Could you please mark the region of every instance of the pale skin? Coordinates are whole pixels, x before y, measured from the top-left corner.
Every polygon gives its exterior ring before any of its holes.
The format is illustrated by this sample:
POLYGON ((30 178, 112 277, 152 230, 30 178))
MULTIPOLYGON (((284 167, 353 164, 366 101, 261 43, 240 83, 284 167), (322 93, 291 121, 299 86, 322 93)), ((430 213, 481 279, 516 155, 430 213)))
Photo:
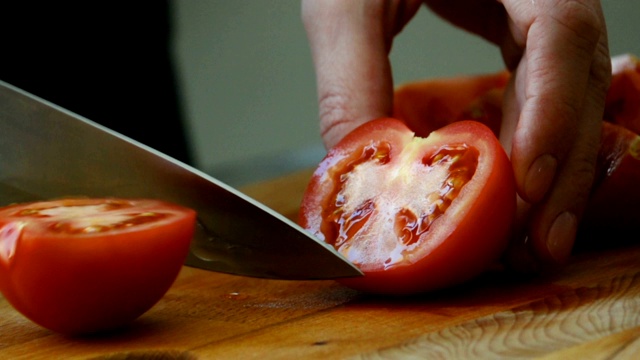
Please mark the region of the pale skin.
POLYGON ((552 266, 565 263, 570 256, 580 218, 586 204, 593 179, 606 92, 610 83, 611 67, 605 23, 600 1, 594 0, 352 0, 302 0, 302 15, 313 57, 317 79, 321 134, 326 147, 330 148, 355 127, 370 120, 391 115, 393 91, 392 71, 388 56, 394 38, 413 17, 423 4, 455 25, 479 35, 499 47, 506 65, 513 73, 504 98, 504 116, 500 140, 511 159, 519 197, 519 211, 517 231, 509 251, 517 264, 529 267, 552 266))

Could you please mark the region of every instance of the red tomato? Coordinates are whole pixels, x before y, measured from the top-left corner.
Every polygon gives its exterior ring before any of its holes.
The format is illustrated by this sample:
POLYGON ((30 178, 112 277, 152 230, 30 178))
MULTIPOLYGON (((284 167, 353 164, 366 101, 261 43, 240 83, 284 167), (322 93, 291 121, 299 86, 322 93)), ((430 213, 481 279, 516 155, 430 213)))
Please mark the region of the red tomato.
POLYGON ((631 55, 620 55, 612 58, 612 77, 610 86, 606 98, 604 119, 620 125, 636 133, 640 133, 640 59, 631 55))
POLYGON ((510 162, 495 136, 487 126, 475 121, 460 121, 446 126, 432 133, 426 138, 415 137, 413 132, 400 120, 387 118, 370 121, 351 132, 327 154, 313 175, 304 195, 300 213, 300 225, 334 247, 363 271, 365 277, 338 280, 353 288, 372 293, 403 294, 422 292, 450 286, 471 279, 487 269, 504 251, 509 238, 516 207, 516 190, 510 162))
POLYGON ((188 253, 189 245, 195 229, 196 211, 176 205, 154 200, 104 199, 91 199, 77 198, 11 205, 0 209, 0 291, 17 310, 37 324, 54 331, 67 334, 81 334, 109 330, 126 325, 147 311, 165 294, 176 278, 188 253))
POLYGON ((637 231, 640 212, 638 205, 640 198, 640 143, 639 135, 619 125, 603 121, 603 132, 596 170, 596 175, 592 191, 584 216, 582 224, 585 236, 603 233, 610 235, 613 230, 618 230, 629 235, 630 231, 637 231))
POLYGON ((394 90, 394 102, 393 117, 403 120, 418 136, 426 137, 433 131, 452 122, 462 120, 477 120, 490 127, 495 134, 499 134, 502 117, 502 96, 510 75, 508 71, 501 71, 496 73, 477 75, 472 75, 444 78, 429 79, 402 84, 394 90))

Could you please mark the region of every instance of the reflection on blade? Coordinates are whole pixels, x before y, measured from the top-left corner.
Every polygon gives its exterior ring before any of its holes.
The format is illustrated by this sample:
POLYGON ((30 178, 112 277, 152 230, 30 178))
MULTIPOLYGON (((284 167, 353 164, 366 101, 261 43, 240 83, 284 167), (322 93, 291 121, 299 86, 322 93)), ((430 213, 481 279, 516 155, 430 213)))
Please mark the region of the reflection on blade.
POLYGON ((328 245, 314 238, 288 219, 227 185, 191 167, 108 129, 0 81, 0 200, 2 204, 67 196, 157 198, 193 208, 198 212, 199 226, 187 264, 211 270, 249 276, 286 279, 323 279, 360 276, 361 272, 328 245))

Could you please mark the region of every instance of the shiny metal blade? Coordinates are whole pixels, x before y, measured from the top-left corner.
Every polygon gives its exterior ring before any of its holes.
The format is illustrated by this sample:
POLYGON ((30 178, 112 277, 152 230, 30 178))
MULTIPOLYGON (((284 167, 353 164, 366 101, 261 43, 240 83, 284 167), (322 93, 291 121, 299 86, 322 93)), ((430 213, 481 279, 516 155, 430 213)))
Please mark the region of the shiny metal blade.
POLYGON ((313 237, 288 219, 242 193, 206 174, 135 141, 4 82, 0 81, 0 206, 11 203, 70 196, 152 198, 165 200, 195 209, 198 213, 199 225, 186 264, 214 271, 257 277, 284 279, 328 279, 363 275, 360 271, 331 247, 313 237))

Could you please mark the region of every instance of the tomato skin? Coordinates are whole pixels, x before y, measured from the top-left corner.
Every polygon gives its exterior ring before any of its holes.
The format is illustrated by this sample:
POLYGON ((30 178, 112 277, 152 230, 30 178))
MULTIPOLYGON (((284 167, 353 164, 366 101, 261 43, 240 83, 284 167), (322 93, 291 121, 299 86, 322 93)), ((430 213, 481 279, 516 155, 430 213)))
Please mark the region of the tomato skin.
POLYGON ((403 120, 418 136, 427 137, 431 132, 455 121, 464 120, 474 120, 482 122, 490 128, 497 136, 500 131, 502 115, 502 96, 510 76, 509 71, 501 71, 495 73, 444 78, 429 79, 402 84, 394 90, 394 102, 393 117, 403 120))
MULTIPOLYGON (((4 250, 0 258, 0 290, 13 307, 35 323, 59 333, 77 335, 112 330, 128 324, 143 314, 159 301, 175 280, 187 255, 195 227, 195 211, 175 205, 153 200, 95 199, 62 199, 43 203, 14 205, 0 209, 0 249, 4 250), (126 203, 130 212, 153 212, 167 215, 162 218, 124 228, 87 234, 52 231, 50 218, 15 215, 21 209, 37 207, 42 204, 66 207, 82 204, 101 204, 114 201, 126 203)), ((80 214, 73 221, 84 216, 80 214)))
POLYGON ((637 230, 637 224, 640 217, 640 209, 638 205, 640 198, 640 189, 638 185, 640 181, 640 136, 630 130, 619 125, 603 121, 603 132, 596 170, 596 176, 591 194, 583 218, 582 227, 586 234, 590 232, 594 233, 599 229, 603 229, 605 233, 610 234, 612 229, 619 229, 624 233, 630 230, 637 230))
MULTIPOLYGON (((400 120, 388 118, 370 121, 357 128, 330 150, 315 172, 305 192, 300 213, 301 226, 330 244, 334 241, 330 232, 326 231, 328 220, 326 209, 330 209, 335 199, 335 189, 341 186, 340 182, 345 173, 356 174, 355 170, 344 165, 349 157, 359 153, 372 141, 390 143, 388 164, 392 167, 379 166, 379 179, 355 178, 352 174, 349 181, 359 182, 364 187, 373 182, 385 183, 380 192, 387 195, 375 196, 375 214, 398 211, 405 205, 388 200, 403 197, 402 192, 411 191, 410 186, 395 186, 395 173, 409 174, 409 160, 401 158, 408 163, 398 164, 401 152, 411 146, 419 158, 437 153, 441 149, 452 144, 466 144, 469 148, 477 150, 477 169, 440 217, 431 224, 430 230, 420 235, 416 248, 403 247, 403 260, 389 266, 370 254, 361 258, 351 256, 355 244, 345 256, 359 266, 366 276, 337 280, 350 287, 366 292, 385 294, 409 294, 429 291, 452 286, 471 279, 484 271, 499 258, 506 247, 511 233, 516 207, 516 190, 510 162, 495 136, 487 126, 475 121, 459 121, 441 128, 425 139, 414 138, 414 133, 400 120), (417 139, 419 145, 410 145, 417 139)), ((388 234, 381 235, 368 233, 375 226, 367 224, 351 238, 350 242, 369 241, 370 245, 359 248, 371 253, 395 240, 385 238, 388 234)), ((413 177, 416 188, 421 186, 417 177, 413 177)), ((369 219, 385 219, 373 214, 369 219)))
POLYGON ((622 126, 640 135, 640 59, 634 56, 628 55, 618 55, 612 59, 613 66, 611 83, 605 101, 605 108, 604 119, 622 126))

